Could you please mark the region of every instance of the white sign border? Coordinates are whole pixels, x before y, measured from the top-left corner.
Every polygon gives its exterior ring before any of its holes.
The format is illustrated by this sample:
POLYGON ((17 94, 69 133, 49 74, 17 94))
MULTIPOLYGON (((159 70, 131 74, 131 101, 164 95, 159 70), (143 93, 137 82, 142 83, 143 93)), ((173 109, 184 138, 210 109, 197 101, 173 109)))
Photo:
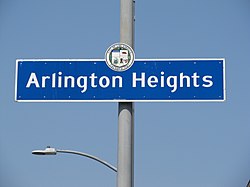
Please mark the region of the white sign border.
POLYGON ((17 88, 18 68, 18 63, 22 61, 37 61, 37 63, 43 62, 48 61, 46 62, 61 61, 69 62, 72 61, 78 61, 87 62, 91 61, 96 62, 104 61, 105 63, 105 59, 16 59, 15 80, 15 96, 14 100, 17 102, 32 103, 84 103, 82 102, 91 103, 97 103, 95 102, 102 103, 109 103, 128 102, 132 102, 147 103, 151 102, 158 103, 163 102, 161 103, 166 103, 166 102, 170 103, 174 103, 187 102, 187 103, 194 102, 225 102, 226 100, 226 75, 225 70, 226 72, 225 62, 225 58, 176 58, 164 59, 160 59, 154 58, 156 59, 136 59, 133 61, 140 61, 144 62, 151 61, 195 61, 218 60, 222 61, 223 65, 223 99, 213 100, 180 100, 182 99, 176 100, 123 100, 119 99, 109 100, 18 100, 17 95, 17 88))

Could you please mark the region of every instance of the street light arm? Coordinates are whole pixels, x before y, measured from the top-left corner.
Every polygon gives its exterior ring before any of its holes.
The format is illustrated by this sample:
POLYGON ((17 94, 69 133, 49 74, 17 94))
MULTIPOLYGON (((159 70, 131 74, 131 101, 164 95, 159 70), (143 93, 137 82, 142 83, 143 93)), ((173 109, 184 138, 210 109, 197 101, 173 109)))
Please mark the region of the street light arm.
POLYGON ((117 172, 117 168, 113 166, 105 161, 100 159, 99 158, 89 154, 81 152, 69 150, 61 150, 57 149, 56 152, 59 153, 67 153, 74 154, 82 156, 87 157, 96 161, 102 164, 116 172, 117 172))

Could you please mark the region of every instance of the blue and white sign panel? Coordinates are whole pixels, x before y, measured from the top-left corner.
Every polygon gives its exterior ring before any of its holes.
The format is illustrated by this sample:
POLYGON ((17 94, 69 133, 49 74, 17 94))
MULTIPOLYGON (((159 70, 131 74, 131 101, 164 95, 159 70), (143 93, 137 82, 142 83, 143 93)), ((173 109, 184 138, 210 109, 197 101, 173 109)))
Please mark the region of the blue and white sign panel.
POLYGON ((105 60, 95 59, 90 60, 78 59, 44 59, 40 60, 28 59, 19 59, 16 63, 16 87, 15 100, 21 102, 84 102, 88 101, 93 102, 120 102, 124 101, 139 102, 150 102, 154 101, 163 102, 192 101, 190 102, 201 101, 225 101, 225 59, 148 59, 144 60, 142 59, 136 60, 131 68, 122 72, 118 72, 111 69, 106 65, 105 60))

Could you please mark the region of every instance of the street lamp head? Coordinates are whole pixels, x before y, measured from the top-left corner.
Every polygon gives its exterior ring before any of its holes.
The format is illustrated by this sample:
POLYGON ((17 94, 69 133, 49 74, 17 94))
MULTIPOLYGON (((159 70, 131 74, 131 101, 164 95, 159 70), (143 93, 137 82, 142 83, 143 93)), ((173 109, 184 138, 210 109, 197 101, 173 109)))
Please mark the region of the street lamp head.
POLYGON ((32 151, 32 154, 37 155, 56 155, 57 153, 56 149, 55 148, 51 148, 49 145, 45 150, 36 150, 32 151))

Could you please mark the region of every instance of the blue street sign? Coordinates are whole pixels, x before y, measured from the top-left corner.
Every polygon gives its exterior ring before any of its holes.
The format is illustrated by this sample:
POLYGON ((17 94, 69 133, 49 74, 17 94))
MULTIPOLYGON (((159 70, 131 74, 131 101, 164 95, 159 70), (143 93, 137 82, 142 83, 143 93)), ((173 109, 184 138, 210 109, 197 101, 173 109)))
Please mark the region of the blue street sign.
POLYGON ((16 64, 16 81, 15 100, 22 102, 84 102, 88 101, 95 102, 120 102, 124 101, 139 102, 155 102, 200 101, 225 101, 225 59, 148 59, 144 60, 142 59, 136 60, 131 68, 125 71, 119 72, 112 70, 106 65, 105 60, 95 59, 90 60, 78 59, 44 59, 40 60, 26 59, 19 59, 16 64))

